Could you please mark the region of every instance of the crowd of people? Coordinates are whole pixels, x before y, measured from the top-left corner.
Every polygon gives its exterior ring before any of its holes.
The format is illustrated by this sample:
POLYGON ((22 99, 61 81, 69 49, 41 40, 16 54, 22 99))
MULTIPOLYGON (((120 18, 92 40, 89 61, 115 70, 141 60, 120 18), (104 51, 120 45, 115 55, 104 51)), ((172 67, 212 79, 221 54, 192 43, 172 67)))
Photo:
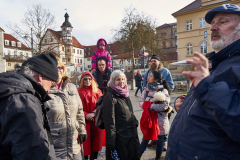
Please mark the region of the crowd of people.
POLYGON ((69 81, 64 64, 52 53, 43 53, 27 60, 13 72, 0 73, 0 160, 18 159, 23 160, 79 160, 86 159, 96 160, 103 146, 106 146, 106 160, 139 160, 148 146, 154 143, 156 144, 156 155, 155 160, 160 160, 163 150, 167 150, 165 160, 186 160, 191 159, 200 160, 223 160, 227 159, 236 160, 240 159, 239 116, 240 118, 239 101, 240 61, 238 56, 240 55, 240 6, 229 4, 225 4, 208 11, 205 17, 206 21, 211 25, 211 45, 214 51, 205 56, 195 51, 193 59, 186 62, 196 67, 194 71, 183 72, 193 84, 188 94, 179 96, 174 103, 174 108, 170 103, 170 95, 174 86, 172 77, 168 69, 162 66, 159 56, 153 54, 150 60, 150 68, 142 77, 140 69, 135 76, 137 91, 136 89, 135 97, 140 89, 139 106, 143 111, 140 123, 135 117, 127 83, 125 72, 118 70, 112 70, 110 54, 106 50, 107 44, 104 39, 99 39, 97 43, 97 50, 92 57, 92 71, 83 73, 79 80, 79 88, 69 81), (178 112, 170 128, 169 116, 173 108, 178 112), (137 130, 138 125, 143 133, 143 137, 140 144, 137 130), (96 105, 99 99, 103 99, 101 108, 96 105), (96 125, 100 117, 103 127, 96 125), (96 113, 101 109, 101 116, 96 117, 96 113), (209 67, 209 60, 212 65, 209 67))

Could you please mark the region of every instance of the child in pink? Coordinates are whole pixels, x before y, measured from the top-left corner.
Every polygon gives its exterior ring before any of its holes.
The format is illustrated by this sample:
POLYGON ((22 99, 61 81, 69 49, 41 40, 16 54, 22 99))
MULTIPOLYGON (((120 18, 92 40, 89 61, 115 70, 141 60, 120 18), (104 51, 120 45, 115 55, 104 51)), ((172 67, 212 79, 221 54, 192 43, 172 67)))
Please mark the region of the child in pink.
POLYGON ((107 46, 107 44, 105 40, 101 38, 101 40, 100 38, 97 42, 97 51, 94 52, 91 59, 92 64, 91 69, 93 74, 96 71, 97 63, 98 60, 101 59, 105 59, 106 61, 106 68, 107 66, 109 70, 110 69, 112 68, 111 62, 111 58, 110 53, 106 50, 105 50, 107 46))

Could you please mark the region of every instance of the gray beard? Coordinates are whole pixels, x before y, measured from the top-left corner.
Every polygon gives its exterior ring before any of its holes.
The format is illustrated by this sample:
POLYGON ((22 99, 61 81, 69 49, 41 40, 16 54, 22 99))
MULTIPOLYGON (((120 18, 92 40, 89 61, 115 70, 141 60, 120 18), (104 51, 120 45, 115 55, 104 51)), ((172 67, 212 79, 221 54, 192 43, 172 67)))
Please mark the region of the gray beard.
POLYGON ((152 71, 157 71, 158 66, 157 65, 155 66, 151 66, 150 69, 152 71))
MULTIPOLYGON (((212 41, 211 39, 210 44, 212 48, 213 48, 216 53, 217 53, 234 42, 239 39, 240 39, 240 23, 236 28, 231 34, 226 36, 222 36, 220 32, 218 33, 221 37, 222 38, 218 41, 212 41)), ((211 33, 212 35, 212 32, 211 33)))

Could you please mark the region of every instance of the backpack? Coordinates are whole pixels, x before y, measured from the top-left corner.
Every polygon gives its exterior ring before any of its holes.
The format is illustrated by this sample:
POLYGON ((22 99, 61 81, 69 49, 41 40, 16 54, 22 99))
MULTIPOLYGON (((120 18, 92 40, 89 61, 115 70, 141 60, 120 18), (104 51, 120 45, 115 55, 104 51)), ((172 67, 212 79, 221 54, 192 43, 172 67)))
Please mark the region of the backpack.
POLYGON ((95 126, 100 128, 101 129, 105 129, 103 119, 103 100, 107 93, 110 93, 112 96, 114 103, 115 104, 116 104, 116 100, 115 95, 110 92, 106 92, 106 93, 98 98, 96 104, 96 109, 97 107, 95 114, 95 126))

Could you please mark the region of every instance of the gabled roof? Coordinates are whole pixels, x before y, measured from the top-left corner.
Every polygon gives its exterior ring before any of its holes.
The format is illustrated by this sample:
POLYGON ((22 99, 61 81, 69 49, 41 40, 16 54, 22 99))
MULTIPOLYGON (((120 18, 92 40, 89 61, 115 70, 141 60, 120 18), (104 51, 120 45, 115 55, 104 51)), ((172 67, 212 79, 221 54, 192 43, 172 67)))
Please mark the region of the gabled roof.
MULTIPOLYGON (((64 42, 60 40, 60 39, 62 35, 62 31, 55 31, 51 29, 48 29, 52 34, 58 42, 58 43, 63 44, 64 44, 64 42)), ((72 37, 72 42, 74 43, 72 43, 74 47, 83 48, 84 48, 84 45, 83 47, 73 35, 72 37)))
POLYGON ((195 1, 186 6, 178 11, 172 14, 174 17, 174 14, 176 14, 188 11, 202 7, 201 6, 201 0, 195 0, 195 1))
POLYGON ((175 23, 166 23, 156 28, 156 29, 160 28, 169 27, 175 25, 177 25, 176 21, 175 23))
POLYGON ((21 43, 21 47, 18 47, 16 43, 16 46, 12 46, 11 44, 7 45, 6 46, 4 42, 4 47, 7 48, 14 48, 26 50, 31 50, 31 49, 27 47, 22 43, 14 37, 10 34, 4 33, 4 41, 7 40, 9 40, 9 42, 14 41, 17 43, 18 42, 20 42, 21 43))

